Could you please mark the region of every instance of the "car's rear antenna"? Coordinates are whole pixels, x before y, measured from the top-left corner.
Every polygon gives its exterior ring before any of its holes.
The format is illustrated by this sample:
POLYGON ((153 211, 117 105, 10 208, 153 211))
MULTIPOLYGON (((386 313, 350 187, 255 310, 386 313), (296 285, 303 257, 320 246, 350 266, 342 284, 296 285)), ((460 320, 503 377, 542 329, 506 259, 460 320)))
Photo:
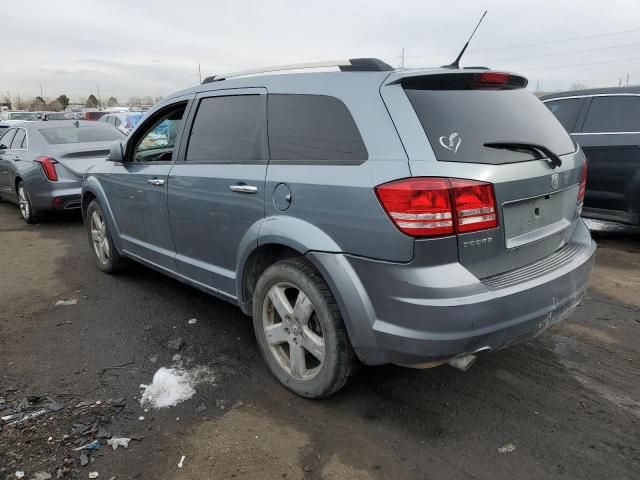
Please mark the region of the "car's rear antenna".
POLYGON ((480 25, 487 13, 486 9, 481 17, 475 28, 454 62, 448 65, 444 65, 442 68, 456 69, 460 69, 459 63, 468 46, 470 42, 480 25))

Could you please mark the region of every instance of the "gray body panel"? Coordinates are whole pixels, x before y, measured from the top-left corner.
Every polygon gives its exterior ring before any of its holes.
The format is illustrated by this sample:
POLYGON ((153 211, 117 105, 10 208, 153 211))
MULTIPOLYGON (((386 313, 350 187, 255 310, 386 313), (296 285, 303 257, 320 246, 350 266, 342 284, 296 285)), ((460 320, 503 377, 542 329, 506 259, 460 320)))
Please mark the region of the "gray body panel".
POLYGON ((351 341, 360 359, 367 364, 407 363, 452 357, 481 347, 500 348, 527 338, 567 315, 577 303, 587 285, 596 247, 570 205, 575 204, 583 157, 581 150, 563 156, 563 165, 553 171, 547 162, 539 160, 500 165, 448 162, 439 161, 398 79, 411 72, 345 72, 259 76, 209 83, 167 98, 147 114, 126 141, 130 142, 149 125, 154 115, 177 101, 190 100, 171 162, 125 163, 104 162, 92 168, 83 181, 83 209, 93 197, 101 203, 120 253, 240 306, 249 315, 252 300, 244 286, 247 262, 255 250, 272 245, 287 247, 307 257, 324 276, 340 306, 351 341), (185 158, 190 129, 200 98, 216 95, 242 95, 251 93, 323 95, 338 98, 352 115, 367 150, 367 160, 352 162, 300 161, 188 162, 185 158), (373 191, 376 185, 413 176, 434 176, 482 180, 494 183, 499 219, 497 229, 418 241, 400 232, 388 217, 373 191), (539 217, 517 221, 529 207, 521 207, 513 216, 514 204, 532 198, 531 208, 542 209, 539 217), (512 281, 530 271, 537 272, 534 279, 512 281), (149 186, 147 179, 165 179, 164 186, 149 186), (559 181, 553 189, 550 175, 558 173, 559 181), (252 192, 229 189, 235 186, 252 187, 252 192), (543 267, 553 260, 554 269, 543 267), (501 282, 509 285, 494 289, 501 282))

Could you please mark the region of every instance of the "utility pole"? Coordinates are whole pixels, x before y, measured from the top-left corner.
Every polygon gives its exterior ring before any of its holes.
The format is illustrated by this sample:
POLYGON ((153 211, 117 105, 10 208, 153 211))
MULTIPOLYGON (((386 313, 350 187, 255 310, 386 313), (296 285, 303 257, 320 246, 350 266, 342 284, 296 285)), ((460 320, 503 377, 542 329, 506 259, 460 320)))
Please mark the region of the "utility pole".
POLYGON ((627 87, 629 84, 629 73, 627 73, 626 82, 627 87))
POLYGON ((538 78, 536 85, 536 92, 537 94, 540 90, 539 88, 540 82, 538 78))
POLYGON ((622 77, 620 77, 619 80, 618 86, 620 87, 622 84, 622 77))
POLYGON ((44 100, 43 89, 42 84, 40 84, 40 97, 43 101, 44 100))
POLYGON ((200 63, 198 63, 198 71, 199 79, 199 83, 202 84, 201 67, 200 63))
POLYGON ((97 83, 97 90, 98 96, 99 108, 101 111, 102 107, 102 103, 100 91, 99 83, 97 83))
POLYGON ((403 69, 404 69, 405 61, 405 48, 403 47, 401 51, 401 63, 400 68, 403 69))

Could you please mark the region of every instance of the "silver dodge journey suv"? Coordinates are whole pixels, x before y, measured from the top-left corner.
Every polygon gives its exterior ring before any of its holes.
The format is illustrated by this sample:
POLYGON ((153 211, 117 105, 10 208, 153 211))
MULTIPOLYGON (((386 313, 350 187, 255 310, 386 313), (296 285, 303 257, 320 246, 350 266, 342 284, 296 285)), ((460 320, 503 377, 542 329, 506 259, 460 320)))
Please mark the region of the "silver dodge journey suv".
POLYGON ((584 294, 594 260, 595 245, 580 217, 586 180, 585 157, 553 115, 526 87, 527 80, 519 75, 482 69, 395 70, 377 59, 354 59, 342 62, 277 67, 276 71, 248 71, 207 78, 202 85, 171 95, 153 108, 125 140, 112 146, 108 161, 92 167, 83 180, 82 209, 98 268, 112 274, 128 260, 134 260, 239 306, 245 314, 252 315, 257 344, 270 370, 283 385, 305 397, 324 397, 343 387, 359 363, 433 366, 446 363, 466 370, 478 352, 497 350, 531 338, 572 313, 584 294))

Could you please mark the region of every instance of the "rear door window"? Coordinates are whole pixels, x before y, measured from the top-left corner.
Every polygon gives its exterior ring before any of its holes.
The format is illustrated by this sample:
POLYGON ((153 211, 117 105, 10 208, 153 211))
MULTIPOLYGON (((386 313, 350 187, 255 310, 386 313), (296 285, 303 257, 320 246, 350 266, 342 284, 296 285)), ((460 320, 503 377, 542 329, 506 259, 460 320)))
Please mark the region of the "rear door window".
POLYGON ((270 154, 271 160, 292 162, 319 161, 355 162, 360 163, 368 158, 368 153, 356 124, 345 104, 335 97, 319 95, 269 94, 268 105, 268 129, 270 154))
POLYGON ((265 95, 238 95, 234 96, 218 96, 201 99, 191 130, 186 156, 186 161, 195 162, 228 163, 267 160, 265 122, 265 95))
POLYGON ((493 164, 511 163, 532 160, 532 154, 525 152, 519 152, 485 147, 484 143, 499 142, 512 142, 538 144, 546 147, 558 155, 568 154, 575 151, 574 144, 567 132, 540 100, 523 88, 509 89, 446 89, 421 88, 419 81, 413 81, 404 89, 429 140, 437 159, 442 161, 493 164))
POLYGON ((552 100, 545 102, 545 106, 549 109, 568 132, 573 133, 577 119, 584 102, 585 98, 572 98, 570 99, 552 100))
POLYGON ((621 95, 617 96, 598 96, 593 98, 584 123, 582 131, 586 133, 613 132, 640 132, 640 96, 630 95, 621 95))

